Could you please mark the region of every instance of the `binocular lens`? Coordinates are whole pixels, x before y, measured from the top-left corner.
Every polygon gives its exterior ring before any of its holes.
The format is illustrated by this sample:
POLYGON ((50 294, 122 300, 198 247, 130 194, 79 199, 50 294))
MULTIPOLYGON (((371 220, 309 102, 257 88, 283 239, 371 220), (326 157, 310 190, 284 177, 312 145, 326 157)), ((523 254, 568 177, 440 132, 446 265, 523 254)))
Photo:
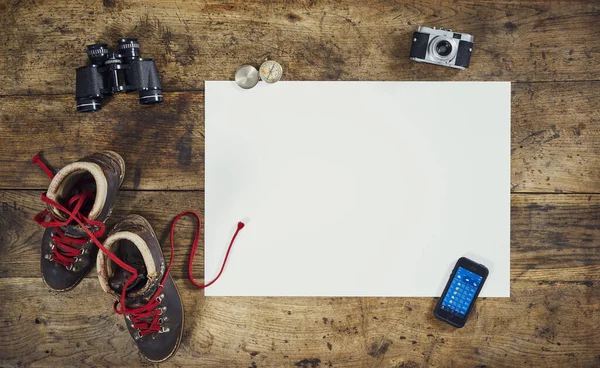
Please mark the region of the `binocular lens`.
POLYGON ((138 91, 140 103, 149 105, 161 103, 164 99, 159 76, 153 59, 140 57, 140 46, 137 38, 123 38, 118 41, 119 53, 112 52, 105 44, 94 44, 88 46, 87 51, 91 64, 76 69, 76 91, 77 111, 84 112, 97 111, 101 109, 103 97, 123 92, 138 91))
POLYGON ((139 45, 137 38, 124 38, 119 40, 119 52, 126 58, 136 58, 140 56, 139 45))
POLYGON ((82 112, 91 112, 98 111, 100 110, 102 106, 101 102, 102 98, 86 97, 82 97, 84 98, 78 98, 77 101, 77 111, 82 112))
POLYGON ((139 93, 139 99, 141 104, 157 104, 163 102, 164 98, 163 97, 162 90, 158 89, 153 89, 155 90, 141 90, 139 93))
POLYGON ((87 46, 87 54, 92 63, 98 65, 102 64, 104 60, 106 60, 108 53, 108 48, 107 44, 95 44, 87 46))

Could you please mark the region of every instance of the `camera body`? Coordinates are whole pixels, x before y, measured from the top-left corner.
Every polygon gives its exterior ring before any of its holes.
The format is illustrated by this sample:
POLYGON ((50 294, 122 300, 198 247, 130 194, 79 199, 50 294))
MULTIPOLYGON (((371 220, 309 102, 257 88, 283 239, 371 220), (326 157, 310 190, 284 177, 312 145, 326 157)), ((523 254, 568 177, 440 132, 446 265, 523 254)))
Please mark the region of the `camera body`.
POLYGON ((419 26, 417 30, 413 35, 412 44, 410 52, 410 56, 411 60, 445 66, 463 70, 469 67, 473 44, 473 36, 469 34, 452 32, 452 30, 441 29, 419 26))
POLYGON ((120 92, 139 91, 139 100, 141 104, 155 104, 163 102, 162 88, 156 67, 153 59, 140 57, 139 44, 136 38, 124 38, 119 40, 119 53, 111 52, 106 44, 95 44, 87 46, 87 54, 91 64, 76 69, 76 92, 77 110, 81 112, 97 111, 101 109, 103 98, 120 92))

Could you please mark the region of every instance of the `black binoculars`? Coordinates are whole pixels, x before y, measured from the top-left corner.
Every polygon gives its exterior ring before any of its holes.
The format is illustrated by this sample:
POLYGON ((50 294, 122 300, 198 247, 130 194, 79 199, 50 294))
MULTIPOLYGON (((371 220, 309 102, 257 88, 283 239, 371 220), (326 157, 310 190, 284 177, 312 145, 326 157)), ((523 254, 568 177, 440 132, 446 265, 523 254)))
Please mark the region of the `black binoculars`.
POLYGON ((162 89, 157 70, 153 59, 140 57, 139 44, 136 38, 123 38, 118 41, 119 53, 111 52, 106 44, 95 44, 87 46, 87 54, 92 64, 77 68, 76 73, 76 92, 77 110, 81 112, 97 111, 101 109, 103 98, 120 92, 128 92, 139 91, 139 99, 141 104, 155 104, 163 102, 162 89))

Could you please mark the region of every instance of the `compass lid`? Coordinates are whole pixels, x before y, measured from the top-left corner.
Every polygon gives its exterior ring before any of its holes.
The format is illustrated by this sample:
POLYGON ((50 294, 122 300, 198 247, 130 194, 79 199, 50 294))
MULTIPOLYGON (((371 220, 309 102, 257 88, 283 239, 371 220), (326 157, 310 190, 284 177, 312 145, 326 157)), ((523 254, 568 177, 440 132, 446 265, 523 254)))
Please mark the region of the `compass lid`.
POLYGON ((235 81, 240 87, 245 89, 249 89, 253 87, 258 83, 259 79, 259 72, 254 66, 250 65, 243 65, 235 72, 235 81))

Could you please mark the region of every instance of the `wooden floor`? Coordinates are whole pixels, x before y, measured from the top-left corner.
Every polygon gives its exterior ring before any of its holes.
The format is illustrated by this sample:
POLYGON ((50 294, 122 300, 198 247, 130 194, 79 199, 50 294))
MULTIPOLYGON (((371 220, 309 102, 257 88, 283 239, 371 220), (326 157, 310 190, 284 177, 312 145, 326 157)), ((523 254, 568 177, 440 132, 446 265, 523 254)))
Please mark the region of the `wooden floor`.
MULTIPOLYGON (((286 80, 465 80, 512 81, 511 256, 511 298, 481 298, 467 326, 459 331, 436 321, 432 315, 434 298, 206 298, 185 279, 184 270, 193 223, 185 221, 173 271, 186 308, 185 334, 179 353, 164 366, 241 367, 599 367, 600 361, 600 3, 596 1, 472 1, 462 0, 376 1, 274 0, 261 4, 247 1, 117 0, 46 1, 42 0, 0 0, 0 269, 0 366, 145 366, 121 318, 112 312, 112 300, 101 292, 94 270, 77 289, 67 293, 50 292, 40 279, 39 256, 42 230, 31 217, 43 207, 38 197, 49 185, 46 176, 29 162, 41 150, 46 160, 58 168, 96 150, 113 149, 125 158, 128 170, 110 224, 129 212, 147 216, 165 245, 171 219, 184 209, 203 210, 204 170, 204 80, 232 79, 234 71, 243 63, 259 64, 267 56, 283 63, 286 80), (166 91, 164 104, 146 109, 138 104, 135 96, 117 96, 97 114, 75 113, 75 68, 86 63, 85 45, 101 41, 112 43, 125 36, 140 38, 143 55, 155 58, 166 91), (408 57, 411 35, 418 25, 443 26, 475 35, 471 69, 459 71, 411 62, 408 57)), ((305 264, 297 272, 311 272, 311 264, 305 264)), ((200 261, 195 274, 204 275, 200 261)))

